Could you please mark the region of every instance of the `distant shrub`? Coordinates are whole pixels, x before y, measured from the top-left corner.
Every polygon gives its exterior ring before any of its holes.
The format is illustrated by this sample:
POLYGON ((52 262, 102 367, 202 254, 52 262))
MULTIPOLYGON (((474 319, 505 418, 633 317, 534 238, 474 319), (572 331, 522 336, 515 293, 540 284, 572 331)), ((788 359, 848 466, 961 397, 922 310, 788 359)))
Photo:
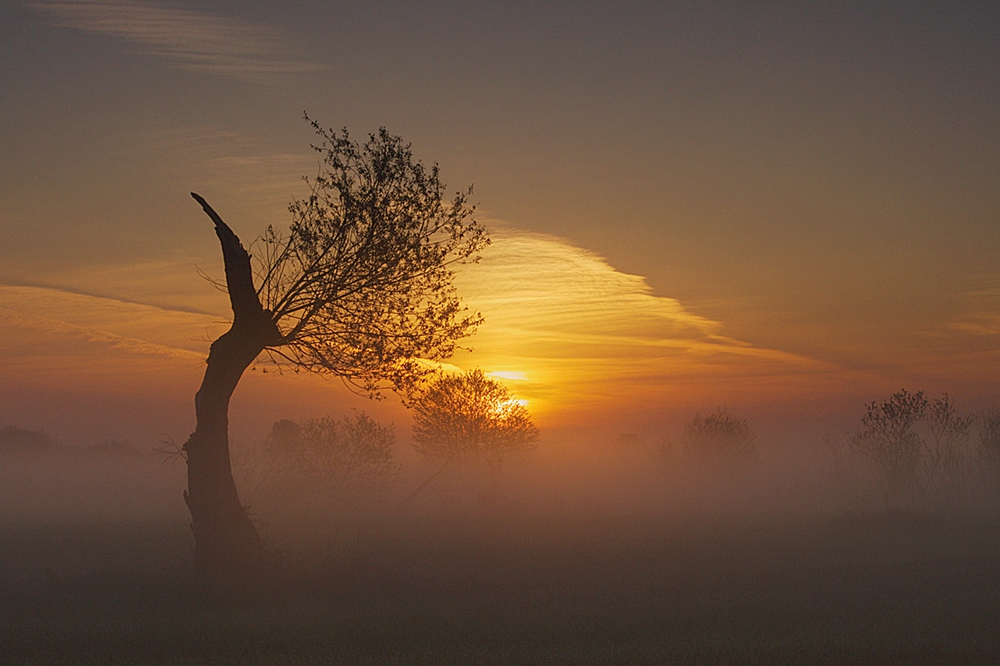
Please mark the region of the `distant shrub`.
POLYGON ((982 413, 978 420, 978 453, 982 469, 994 476, 1000 475, 1000 409, 992 408, 982 413))
POLYGON ((382 426, 363 412, 359 412, 340 421, 329 417, 301 422, 281 420, 274 423, 264 442, 272 474, 278 483, 287 482, 309 493, 345 499, 350 499, 384 486, 398 477, 399 465, 393 461, 393 448, 396 440, 393 426, 382 426))
MULTIPOLYGON (((947 395, 930 401, 922 391, 911 393, 903 389, 884 400, 870 402, 861 420, 861 426, 850 439, 849 445, 854 454, 869 462, 884 484, 886 506, 897 499, 909 497, 925 499, 951 497, 963 491, 969 480, 971 464, 968 447, 974 417, 961 415, 954 400, 947 395)), ((1000 424, 980 423, 980 435, 988 442, 1000 433, 1000 424)))
POLYGON ((872 463, 885 484, 888 493, 898 493, 915 483, 920 461, 922 439, 914 428, 924 417, 930 404, 922 391, 912 394, 905 390, 901 390, 882 402, 874 401, 868 405, 861 421, 861 426, 850 440, 851 447, 854 452, 872 463))
POLYGON ((685 425, 681 445, 686 456, 693 459, 742 462, 747 462, 756 458, 755 436, 746 419, 739 418, 729 413, 726 408, 719 408, 713 412, 705 414, 698 413, 685 425))
POLYGON ((49 436, 42 431, 27 430, 11 425, 0 429, 0 451, 19 452, 27 452, 51 450, 58 446, 49 436))

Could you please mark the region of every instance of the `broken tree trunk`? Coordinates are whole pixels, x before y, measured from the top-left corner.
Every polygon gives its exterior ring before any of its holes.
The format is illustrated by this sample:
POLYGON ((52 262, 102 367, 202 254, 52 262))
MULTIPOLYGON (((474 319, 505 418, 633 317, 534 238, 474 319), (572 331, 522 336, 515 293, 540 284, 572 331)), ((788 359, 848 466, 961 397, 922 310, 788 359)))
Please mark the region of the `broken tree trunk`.
POLYGON ((191 514, 195 543, 195 560, 198 570, 216 579, 252 575, 261 563, 264 548, 257 532, 238 496, 231 469, 228 436, 228 410, 230 399, 243 373, 266 347, 281 344, 281 335, 270 313, 263 309, 253 284, 249 255, 233 232, 201 196, 191 193, 212 220, 223 251, 227 286, 234 315, 232 327, 211 345, 204 379, 195 398, 197 421, 196 429, 184 446, 187 458, 188 486, 184 497, 191 514))

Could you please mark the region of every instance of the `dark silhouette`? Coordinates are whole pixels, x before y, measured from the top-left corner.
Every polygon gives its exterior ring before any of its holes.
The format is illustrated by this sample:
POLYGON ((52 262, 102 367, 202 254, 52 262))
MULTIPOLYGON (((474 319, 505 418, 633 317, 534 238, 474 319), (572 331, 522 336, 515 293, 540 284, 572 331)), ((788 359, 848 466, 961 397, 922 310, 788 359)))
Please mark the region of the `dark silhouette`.
POLYGON ((968 449, 974 417, 961 415, 954 399, 947 395, 930 401, 921 390, 914 394, 902 389, 882 402, 874 401, 867 406, 859 428, 849 441, 852 451, 871 463, 885 486, 886 508, 902 499, 932 498, 935 493, 955 495, 969 479, 971 462, 968 449))
POLYGON ((373 495, 398 478, 400 467, 393 459, 393 449, 396 439, 393 426, 381 426, 364 412, 356 412, 340 421, 329 417, 301 422, 286 420, 276 421, 264 442, 268 455, 270 480, 277 490, 294 490, 308 495, 351 503, 373 495))
POLYGON ((755 436, 746 419, 739 418, 731 414, 724 408, 719 408, 715 411, 707 414, 697 413, 684 427, 682 442, 684 454, 693 460, 722 462, 723 461, 748 462, 754 459, 756 455, 755 436))
POLYGON ((447 462, 460 457, 484 457, 498 464, 510 453, 531 448, 537 439, 538 431, 525 407, 515 400, 507 388, 478 369, 463 374, 441 377, 414 403, 414 446, 418 453, 425 458, 447 462))
POLYGON ((904 492, 916 482, 920 460, 922 440, 914 428, 924 419, 930 404, 922 391, 911 393, 903 389, 882 402, 874 401, 867 406, 865 415, 861 418, 861 426, 850 440, 852 450, 872 463, 886 487, 885 501, 888 508, 891 499, 904 492))
POLYGON ((451 284, 454 264, 474 260, 488 241, 485 231, 472 218, 466 190, 447 202, 436 164, 429 170, 414 160, 409 145, 382 129, 362 146, 350 140, 346 132, 327 131, 311 121, 323 144, 312 147, 323 156, 321 172, 315 179, 306 179, 312 191, 308 198, 291 203, 293 218, 287 238, 269 227, 259 243, 259 255, 254 261, 233 232, 202 196, 192 193, 213 222, 222 247, 228 291, 233 311, 232 327, 211 345, 204 380, 196 396, 197 428, 184 446, 188 469, 188 489, 184 496, 191 513, 197 568, 219 575, 253 573, 263 556, 263 545, 239 498, 232 475, 228 441, 228 405, 243 372, 265 351, 272 362, 298 369, 334 373, 359 392, 375 396, 387 388, 407 397, 432 369, 426 361, 450 357, 457 339, 469 335, 482 319, 463 310, 451 284))

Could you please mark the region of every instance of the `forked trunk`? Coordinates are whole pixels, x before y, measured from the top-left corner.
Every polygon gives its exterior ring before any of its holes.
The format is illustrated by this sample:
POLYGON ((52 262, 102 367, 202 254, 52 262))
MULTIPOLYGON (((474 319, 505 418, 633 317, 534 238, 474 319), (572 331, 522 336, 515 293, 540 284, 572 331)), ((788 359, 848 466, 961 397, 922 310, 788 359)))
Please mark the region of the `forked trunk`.
POLYGON ((233 327, 212 344, 202 385, 195 398, 197 421, 196 429, 184 446, 187 455, 188 483, 185 499, 191 514, 195 543, 195 562, 199 571, 216 579, 252 576, 264 555, 264 548, 257 532, 238 496, 231 469, 228 438, 228 410, 230 399, 244 371, 267 346, 280 344, 281 336, 268 311, 263 310, 253 286, 249 257, 238 238, 202 198, 192 193, 214 222, 224 255, 227 283, 234 314, 233 327))

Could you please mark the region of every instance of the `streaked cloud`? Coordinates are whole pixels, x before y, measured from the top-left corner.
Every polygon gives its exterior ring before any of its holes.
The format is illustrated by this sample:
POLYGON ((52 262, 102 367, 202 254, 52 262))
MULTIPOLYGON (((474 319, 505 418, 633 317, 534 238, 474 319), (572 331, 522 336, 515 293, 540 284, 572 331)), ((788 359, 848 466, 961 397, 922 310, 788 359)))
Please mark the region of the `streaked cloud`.
POLYGON ((288 43, 273 31, 262 26, 232 18, 145 1, 108 0, 40 0, 30 5, 46 15, 52 25, 91 33, 120 40, 132 45, 140 52, 169 60, 178 68, 262 83, 273 81, 277 75, 323 70, 319 65, 290 57, 288 43))
MULTIPOLYGON (((733 399, 734 391, 754 397, 776 392, 821 391, 845 379, 843 368, 772 349, 765 349, 721 335, 721 325, 689 311, 678 300, 654 294, 644 278, 619 272, 600 256, 557 237, 499 228, 479 264, 463 267, 455 281, 469 308, 481 311, 487 320, 474 337, 466 341, 475 351, 459 351, 446 368, 452 371, 479 367, 510 385, 518 400, 530 400, 531 410, 549 423, 588 415, 593 418, 637 404, 649 409, 666 402, 709 408, 733 399)), ((7 317, 8 363, 15 357, 32 356, 39 363, 56 363, 59 353, 72 365, 76 346, 87 346, 91 359, 159 356, 189 363, 206 355, 208 343, 227 328, 228 304, 206 284, 186 283, 182 289, 172 285, 183 275, 191 276, 191 266, 165 264, 123 266, 90 273, 89 284, 115 299, 38 286, 0 286, 0 305, 7 317), (38 336, 59 337, 61 348, 34 344, 38 336)))
POLYGON ((209 314, 165 308, 51 288, 1 285, 0 290, 0 310, 7 327, 72 337, 82 344, 93 344, 129 353, 191 359, 205 359, 210 341, 229 327, 223 318, 209 314))
POLYGON ((553 236, 501 228, 492 232, 493 241, 479 264, 463 267, 456 281, 469 307, 483 313, 486 322, 468 343, 473 349, 472 354, 457 354, 452 363, 462 368, 481 367, 497 377, 522 380, 510 388, 531 401, 532 407, 549 413, 591 411, 596 414, 640 397, 646 406, 671 401, 723 400, 737 385, 754 392, 766 385, 817 382, 818 377, 841 371, 835 366, 781 351, 761 348, 721 335, 721 325, 689 311, 676 299, 655 295, 643 277, 619 272, 601 256, 553 236))

